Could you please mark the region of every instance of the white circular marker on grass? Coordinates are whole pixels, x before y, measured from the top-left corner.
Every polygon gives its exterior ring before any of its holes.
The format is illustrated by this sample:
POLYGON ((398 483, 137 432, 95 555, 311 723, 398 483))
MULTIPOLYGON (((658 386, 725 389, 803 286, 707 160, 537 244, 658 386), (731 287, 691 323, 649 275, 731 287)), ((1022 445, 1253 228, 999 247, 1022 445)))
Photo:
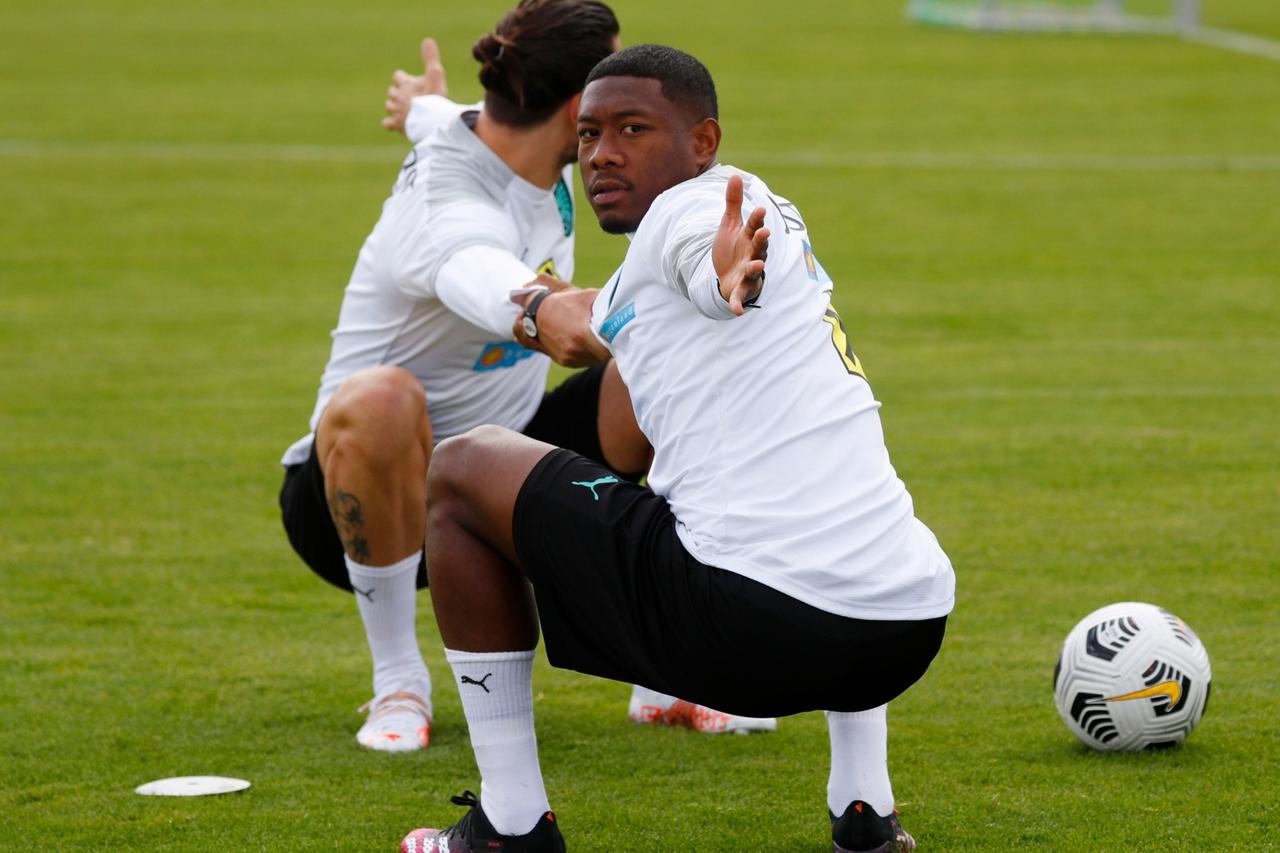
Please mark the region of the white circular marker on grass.
POLYGON ((134 792, 147 796, 203 796, 223 794, 244 790, 250 787, 251 783, 247 780, 215 776, 187 776, 162 779, 146 783, 137 787, 134 792))

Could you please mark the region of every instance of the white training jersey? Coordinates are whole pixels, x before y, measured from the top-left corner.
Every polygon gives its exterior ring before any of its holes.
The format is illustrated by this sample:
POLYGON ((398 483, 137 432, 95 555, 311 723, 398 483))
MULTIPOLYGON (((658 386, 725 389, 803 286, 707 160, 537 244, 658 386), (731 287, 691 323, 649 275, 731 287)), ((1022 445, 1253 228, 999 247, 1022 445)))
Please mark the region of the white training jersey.
POLYGON ((510 331, 520 309, 509 301, 510 288, 529 282, 541 271, 569 280, 573 275, 574 221, 570 166, 552 191, 540 188, 519 177, 473 133, 476 113, 453 106, 439 114, 444 123, 415 146, 406 159, 378 221, 362 247, 344 295, 329 361, 324 371, 310 423, 311 433, 290 447, 281 462, 287 465, 306 461, 319 418, 341 383, 358 370, 381 365, 402 366, 423 383, 434 440, 438 441, 481 424, 495 424, 519 430, 533 417, 544 392, 550 359, 516 344, 510 331), (476 267, 473 277, 454 259, 479 258, 492 263, 496 250, 505 278, 499 283, 476 267))
POLYGON ((702 175, 671 188, 656 199, 634 235, 624 262, 594 302, 592 326, 612 353, 630 393, 640 427, 655 449, 648 484, 671 504, 681 541, 697 560, 745 576, 820 609, 848 617, 879 620, 934 618, 949 613, 955 600, 952 565, 930 531, 915 516, 911 498, 889 461, 875 399, 830 300, 833 284, 815 257, 808 229, 795 205, 772 193, 759 178, 719 164, 702 175), (733 173, 745 178, 744 214, 762 205, 771 234, 764 289, 743 317, 734 317, 720 293, 709 251, 724 210, 725 184, 733 173))

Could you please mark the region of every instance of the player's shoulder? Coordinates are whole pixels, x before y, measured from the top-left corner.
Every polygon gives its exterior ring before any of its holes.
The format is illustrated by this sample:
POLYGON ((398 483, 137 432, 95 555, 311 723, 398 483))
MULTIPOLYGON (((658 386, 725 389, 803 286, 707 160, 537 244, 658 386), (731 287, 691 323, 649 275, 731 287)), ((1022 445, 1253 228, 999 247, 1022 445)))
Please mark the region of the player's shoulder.
POLYGON ((424 173, 421 188, 428 193, 428 203, 436 209, 459 203, 471 202, 501 208, 505 206, 508 186, 513 175, 498 156, 476 137, 460 115, 415 146, 414 154, 424 173))
POLYGON ((641 224, 642 229, 646 222, 659 223, 677 221, 685 217, 705 211, 707 215, 718 216, 723 213, 726 186, 732 176, 737 175, 743 177, 745 198, 750 201, 768 195, 768 189, 760 178, 748 172, 726 164, 718 164, 699 175, 669 188, 657 196, 641 224))

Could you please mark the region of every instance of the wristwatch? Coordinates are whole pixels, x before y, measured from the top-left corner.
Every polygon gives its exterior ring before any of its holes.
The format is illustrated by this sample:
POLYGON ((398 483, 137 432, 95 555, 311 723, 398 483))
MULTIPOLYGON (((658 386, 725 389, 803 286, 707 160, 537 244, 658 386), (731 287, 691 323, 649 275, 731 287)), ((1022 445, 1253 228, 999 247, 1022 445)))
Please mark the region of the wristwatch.
POLYGON ((538 329, 536 319, 537 312, 542 301, 550 294, 551 290, 543 290, 531 298, 525 308, 521 322, 524 333, 531 339, 538 339, 538 329))

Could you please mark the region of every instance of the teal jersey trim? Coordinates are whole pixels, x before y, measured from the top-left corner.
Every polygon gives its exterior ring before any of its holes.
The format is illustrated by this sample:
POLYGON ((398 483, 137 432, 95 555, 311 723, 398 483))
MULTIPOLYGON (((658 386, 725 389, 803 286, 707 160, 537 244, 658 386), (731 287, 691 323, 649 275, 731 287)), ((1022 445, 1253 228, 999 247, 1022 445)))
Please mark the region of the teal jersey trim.
POLYGON ((573 235, 574 221, 574 213, 572 192, 562 178, 555 186, 554 193, 560 215, 565 237, 573 235))

